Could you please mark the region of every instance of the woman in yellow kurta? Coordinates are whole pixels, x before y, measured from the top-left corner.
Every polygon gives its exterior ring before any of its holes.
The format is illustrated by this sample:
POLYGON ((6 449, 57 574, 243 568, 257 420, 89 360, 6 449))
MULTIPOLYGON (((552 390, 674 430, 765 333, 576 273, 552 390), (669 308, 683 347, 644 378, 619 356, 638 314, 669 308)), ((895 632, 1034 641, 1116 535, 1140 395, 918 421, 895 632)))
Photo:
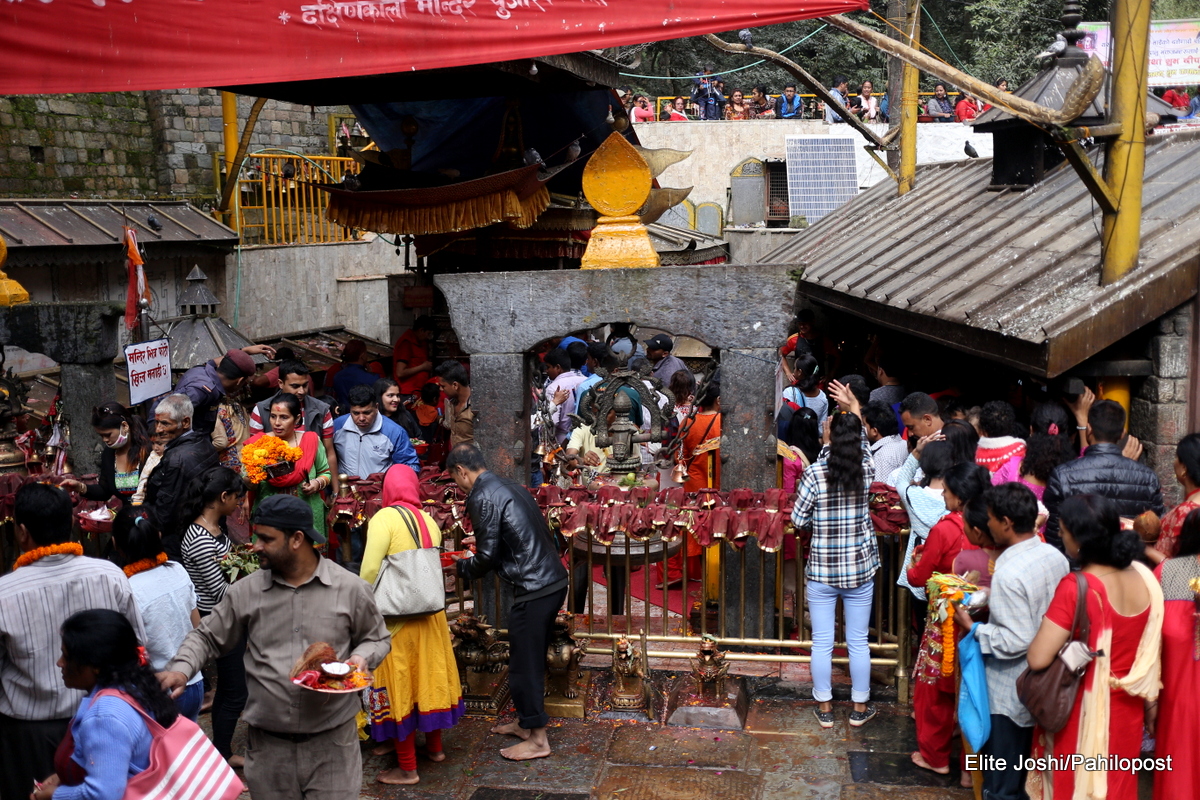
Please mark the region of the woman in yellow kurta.
MULTIPOLYGON (((418 729, 426 734, 426 753, 433 762, 445 759, 441 742, 441 729, 452 727, 464 713, 464 704, 445 611, 423 616, 386 618, 392 642, 391 651, 376 670, 374 684, 368 691, 371 736, 377 742, 393 742, 400 765, 377 776, 379 783, 399 785, 417 784, 415 736, 418 729)), ((417 476, 408 465, 392 465, 385 475, 382 497, 385 507, 375 514, 369 523, 360 576, 373 585, 386 556, 422 546, 440 546, 443 534, 433 519, 420 508, 417 476)))

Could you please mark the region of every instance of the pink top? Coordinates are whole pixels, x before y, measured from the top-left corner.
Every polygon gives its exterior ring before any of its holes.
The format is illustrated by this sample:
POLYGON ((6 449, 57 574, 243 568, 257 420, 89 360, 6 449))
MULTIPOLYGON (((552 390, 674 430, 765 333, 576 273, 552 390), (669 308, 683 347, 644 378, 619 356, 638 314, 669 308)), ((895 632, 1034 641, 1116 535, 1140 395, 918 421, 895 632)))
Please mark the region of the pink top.
POLYGON ((1020 467, 1023 461, 1019 459, 1011 459, 990 476, 993 486, 1009 482, 1017 482, 1029 488, 1040 502, 1043 498, 1046 487, 1042 485, 1038 485, 1027 480, 1020 475, 1020 467))

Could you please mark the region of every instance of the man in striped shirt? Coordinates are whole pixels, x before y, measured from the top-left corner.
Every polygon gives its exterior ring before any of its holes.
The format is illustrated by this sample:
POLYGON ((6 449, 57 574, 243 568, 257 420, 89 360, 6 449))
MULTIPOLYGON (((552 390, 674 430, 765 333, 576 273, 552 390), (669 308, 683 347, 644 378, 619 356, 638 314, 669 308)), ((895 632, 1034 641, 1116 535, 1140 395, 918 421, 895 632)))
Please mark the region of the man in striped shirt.
POLYGON ((128 581, 120 569, 106 561, 82 556, 80 546, 69 542, 73 512, 68 495, 58 487, 31 483, 19 489, 15 501, 16 541, 23 554, 13 572, 0 578, 0 800, 26 800, 34 782, 44 780, 55 771, 52 757, 83 697, 83 692, 66 688, 56 664, 61 654, 60 626, 75 612, 92 609, 112 609, 127 616, 141 641, 146 641, 143 625, 128 581))

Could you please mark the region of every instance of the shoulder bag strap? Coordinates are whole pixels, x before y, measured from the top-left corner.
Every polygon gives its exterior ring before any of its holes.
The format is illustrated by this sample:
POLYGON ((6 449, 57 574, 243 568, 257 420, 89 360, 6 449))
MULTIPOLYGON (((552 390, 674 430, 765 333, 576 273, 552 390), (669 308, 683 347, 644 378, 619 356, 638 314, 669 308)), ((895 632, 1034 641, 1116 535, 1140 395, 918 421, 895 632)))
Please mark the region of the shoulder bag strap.
POLYGON ((149 715, 138 701, 129 694, 113 687, 109 687, 97 692, 93 699, 93 703, 101 697, 109 696, 117 698, 125 702, 141 715, 146 723, 152 738, 158 739, 166 730, 153 716, 149 715))
POLYGON ((418 549, 425 549, 433 547, 432 539, 422 519, 411 510, 400 506, 394 506, 405 521, 409 533, 418 549), (418 539, 418 530, 421 536, 418 539))
POLYGON ((1090 635, 1090 618, 1087 611, 1086 602, 1086 593, 1090 587, 1086 578, 1082 573, 1077 573, 1076 578, 1080 586, 1079 598, 1077 602, 1076 616, 1081 620, 1077 623, 1079 627, 1079 639, 1087 645, 1090 635))

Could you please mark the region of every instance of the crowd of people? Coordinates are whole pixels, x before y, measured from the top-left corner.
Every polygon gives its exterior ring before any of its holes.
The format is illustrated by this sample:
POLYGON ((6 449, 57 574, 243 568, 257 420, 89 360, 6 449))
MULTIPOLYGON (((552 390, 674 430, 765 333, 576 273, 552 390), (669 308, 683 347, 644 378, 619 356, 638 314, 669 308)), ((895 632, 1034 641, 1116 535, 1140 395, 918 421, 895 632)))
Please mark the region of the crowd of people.
POLYGON ((918 749, 911 758, 918 767, 946 775, 957 757, 965 787, 980 772, 984 797, 1137 798, 1138 770, 1153 771, 1155 799, 1186 794, 1200 786, 1200 762, 1191 720, 1200 712, 1194 613, 1200 590, 1200 434, 1188 434, 1176 447, 1175 473, 1185 500, 1167 513, 1158 475, 1141 461, 1141 444, 1126 433, 1127 412, 1117 401, 1098 398, 1091 388, 1017 408, 998 398, 968 408, 952 389, 934 396, 905 387, 893 354, 874 345, 867 353, 867 374, 836 376, 841 356, 828 350, 810 312, 803 312, 794 334, 780 351, 788 363, 779 429, 785 486, 795 485, 794 525, 809 533, 806 597, 812 622, 815 715, 823 728, 835 725, 829 681, 835 602, 841 598, 852 685, 850 725, 861 725, 872 716, 867 628, 881 562, 868 507, 869 495, 892 492, 906 511, 912 530, 898 582, 926 608, 912 677, 918 749), (1072 639, 1082 639, 1088 656, 1077 694, 1065 696, 1070 713, 1057 723, 1033 715, 1043 697, 1022 692, 1021 674, 1048 669, 1072 639), (960 650, 981 655, 986 677, 984 734, 977 753, 966 743, 968 723, 958 718, 960 650), (954 575, 988 598, 984 604, 946 603, 939 580, 954 575), (961 721, 964 744, 958 748, 955 729, 961 721))
MULTIPOLYGON (((422 508, 417 487, 422 461, 436 465, 453 445, 474 449, 469 376, 452 358, 434 367, 427 353, 433 322, 422 317, 396 343, 390 360, 372 357, 361 339, 345 343, 341 360, 318 381, 295 353, 259 345, 232 351, 182 374, 171 393, 154 403, 147 423, 140 414, 113 401, 95 408, 90 422, 104 446, 95 483, 69 476, 23 486, 15 497, 16 541, 22 554, 0 587, 0 797, 100 800, 131 796, 136 776, 156 774, 148 756, 166 730, 211 711, 211 745, 218 763, 240 771, 255 798, 357 797, 362 765, 358 744, 362 707, 356 694, 323 695, 293 686, 290 673, 308 646, 324 642, 348 665, 373 672, 366 728, 374 739, 397 753, 398 766, 377 776, 383 783, 416 783, 416 735, 423 731, 427 758, 441 761, 440 731, 455 724, 464 711, 445 612, 410 619, 381 616, 371 586, 388 556, 408 549, 441 545, 441 530, 422 508), (381 476, 384 512, 351 529, 338 549, 326 515, 340 488, 341 480, 381 476), (76 501, 106 502, 112 510, 111 537, 100 558, 87 557, 72 536, 76 501), (234 752, 234 733, 240 719, 249 726, 246 753, 234 752), (255 355, 276 360, 271 370, 259 371, 255 355)), ((209 763, 202 770, 216 799, 233 783, 209 763)), ((476 575, 499 567, 494 558, 476 563, 476 575)), ((492 520, 480 519, 474 530, 485 540, 492 520)))
MULTIPOLYGON (((780 95, 772 95, 764 84, 743 89, 726 85, 710 66, 692 78, 693 87, 690 95, 665 98, 658 109, 655 99, 623 89, 622 101, 633 122, 661 121, 783 119, 822 119, 831 124, 841 123, 851 114, 864 122, 885 123, 890 120, 888 92, 877 92, 873 79, 862 79, 854 92, 850 91, 850 78, 836 75, 830 83, 830 94, 841 107, 834 107, 814 97, 806 98, 797 92, 796 84, 787 84, 780 95)), ((966 123, 991 107, 965 92, 958 92, 938 81, 927 99, 920 104, 921 121, 966 123)), ((1008 80, 1001 79, 994 85, 1002 92, 1008 92, 1008 80)))
MULTIPOLYGON (((357 798, 361 780, 360 730, 397 763, 375 777, 394 786, 419 783, 418 754, 434 762, 447 758, 441 737, 465 712, 445 611, 385 615, 377 587, 393 559, 442 544, 443 532, 421 502, 420 471, 435 466, 461 489, 474 532, 455 545, 475 548, 448 568, 466 582, 495 572, 513 587, 508 678, 517 718, 491 728, 517 740, 500 752, 516 762, 552 755, 544 695, 545 647, 567 594, 569 557, 528 487, 548 482, 571 488, 605 479, 609 461, 636 458, 641 486, 696 492, 721 489, 722 412, 719 368, 692 369, 667 333, 641 339, 630 325, 552 339, 532 354, 535 443, 544 454, 526 486, 492 473, 475 442, 469 372, 454 359, 432 364, 429 321, 420 320, 396 342, 390 364, 370 360, 362 342, 345 345, 342 363, 319 383, 295 356, 258 345, 188 371, 152 411, 152 428, 117 402, 95 408, 92 423, 105 446, 98 482, 29 483, 16 493, 13 515, 21 556, 0 584, 0 799, 107 800, 125 797, 131 780, 158 769, 149 756, 161 736, 211 708, 211 741, 222 769, 239 769, 254 798, 357 798), (340 543, 326 518, 326 499, 339 488, 339 475, 381 475, 381 509, 340 543), (317 694, 292 683, 296 667, 317 643, 375 679, 365 693, 317 694), (72 538, 73 494, 116 507, 108 557, 89 558, 72 538), (437 435, 447 440, 443 458, 416 451, 437 435), (227 566, 249 554, 260 568, 242 575, 227 566), (233 752, 238 720, 247 724, 247 752, 233 752), (603 380, 619 368, 625 381, 611 397, 603 380), (243 390, 256 385, 270 395, 250 406, 243 390), (261 375, 252 355, 261 353, 279 364, 261 375), (629 451, 614 450, 614 430, 624 431, 629 451)), ((811 623, 814 715, 822 729, 836 726, 832 663, 839 601, 851 682, 850 727, 872 721, 870 631, 881 569, 891 568, 920 605, 913 687, 917 767, 946 775, 957 759, 965 784, 977 773, 989 798, 1050 797, 1135 798, 1141 753, 1152 752, 1156 799, 1185 794, 1200 782, 1195 726, 1200 690, 1194 611, 1200 597, 1200 434, 1189 434, 1176 447, 1175 474, 1185 499, 1168 512, 1157 474, 1140 461, 1141 444, 1126 433, 1126 410, 1089 389, 1026 403, 991 398, 971 407, 955 391, 911 392, 903 362, 876 340, 858 373, 843 374, 842 354, 805 310, 780 352, 779 481, 794 498, 783 559, 805 558, 804 602, 811 623), (1049 668, 1075 638, 1088 658, 1065 720, 1053 725, 1031 707, 1021 675, 1049 668), (911 528, 903 564, 886 565, 871 515, 876 495, 903 506, 911 528), (985 697, 984 732, 974 751, 966 742, 958 674, 971 652, 983 661, 983 678, 970 697, 985 697), (951 575, 987 602, 945 597, 939 587, 951 575)), ((704 550, 691 535, 676 556, 656 566, 655 583, 664 590, 698 578, 704 550)))

